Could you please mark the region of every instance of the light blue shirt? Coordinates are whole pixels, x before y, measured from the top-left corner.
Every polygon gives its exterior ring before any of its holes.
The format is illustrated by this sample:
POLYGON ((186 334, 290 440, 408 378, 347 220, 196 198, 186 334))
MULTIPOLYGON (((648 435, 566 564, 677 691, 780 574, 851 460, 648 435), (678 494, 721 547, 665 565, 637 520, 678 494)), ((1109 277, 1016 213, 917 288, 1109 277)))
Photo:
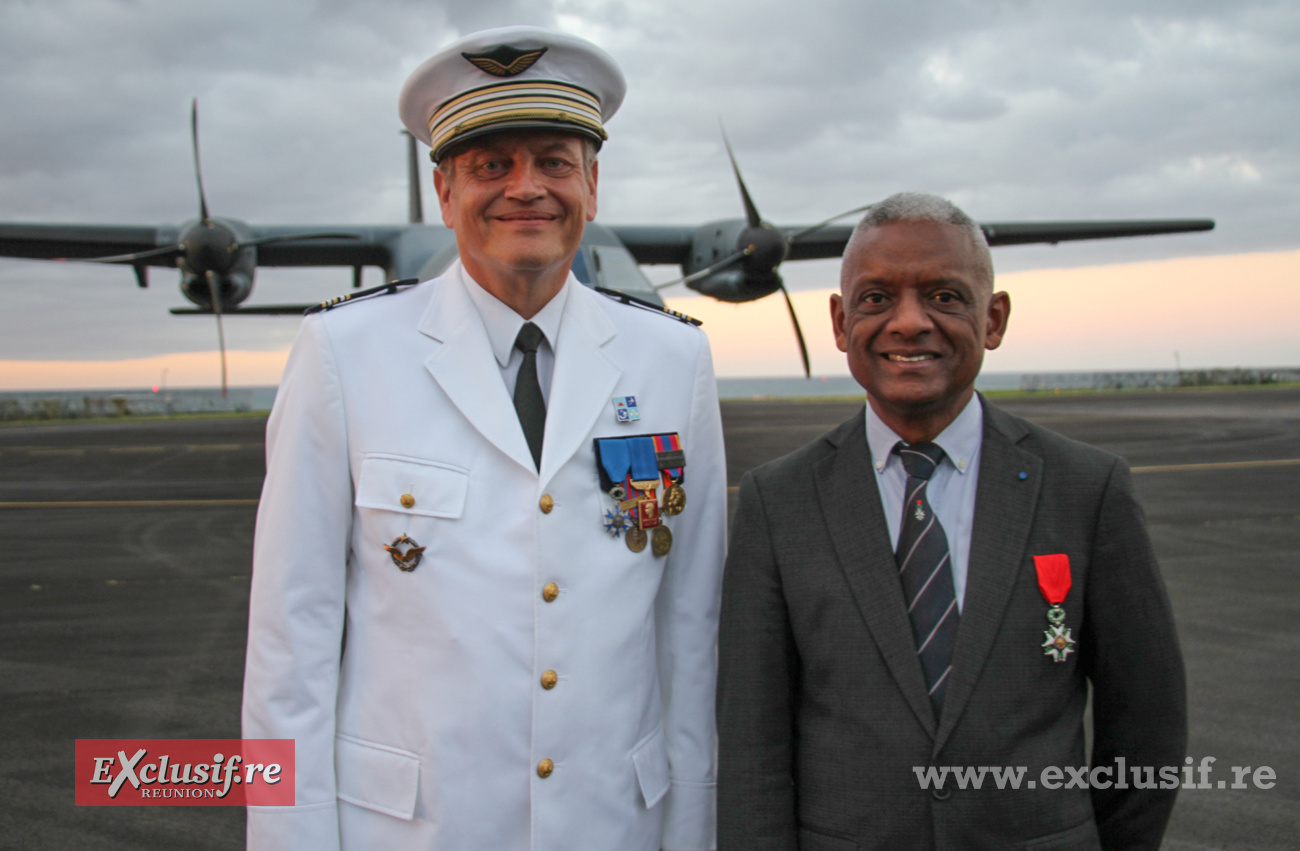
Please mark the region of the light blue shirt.
MULTIPOLYGON (((972 395, 971 400, 958 416, 933 440, 946 452, 927 486, 927 497, 947 537, 956 599, 960 611, 964 602, 982 442, 983 414, 978 395, 972 395)), ((902 439, 880 419, 868 403, 866 410, 866 433, 891 543, 896 551, 900 532, 907 475, 901 459, 892 449, 902 439)))
POLYGON ((538 379, 544 399, 549 405, 549 391, 554 367, 555 351, 570 283, 566 282, 559 292, 530 320, 524 318, 477 283, 464 268, 460 266, 460 274, 468 294, 483 322, 492 350, 500 368, 507 393, 512 399, 523 353, 514 347, 519 331, 525 322, 532 321, 542 331, 544 339, 537 352, 538 379))

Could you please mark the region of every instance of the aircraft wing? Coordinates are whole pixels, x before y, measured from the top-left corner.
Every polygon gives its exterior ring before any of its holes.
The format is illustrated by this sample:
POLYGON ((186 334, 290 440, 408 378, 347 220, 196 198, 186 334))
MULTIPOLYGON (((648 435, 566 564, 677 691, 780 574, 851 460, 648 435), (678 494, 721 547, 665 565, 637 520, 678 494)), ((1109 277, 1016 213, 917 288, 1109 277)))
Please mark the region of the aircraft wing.
MULTIPOLYGON (((146 226, 116 225, 0 223, 0 256, 33 259, 67 259, 71 260, 127 254, 149 250, 175 242, 176 229, 146 226)), ((159 261, 157 265, 174 265, 174 260, 159 261)))
POLYGON ((1059 242, 1098 239, 1159 235, 1214 230, 1215 222, 1211 219, 1172 219, 1158 220, 1079 221, 980 223, 991 246, 1039 243, 1055 244, 1059 242))
MULTIPOLYGON (((409 226, 320 226, 248 226, 251 241, 274 239, 272 243, 258 246, 258 266, 377 266, 388 269, 393 265, 394 247, 409 226), (294 235, 323 232, 347 234, 356 238, 293 240, 294 235)), ((0 223, 0 257, 80 260, 137 253, 175 245, 179 238, 180 229, 174 226, 0 223)), ((172 256, 141 259, 140 265, 172 267, 176 264, 172 256)))
POLYGON ((407 225, 372 226, 314 226, 251 226, 255 240, 274 239, 278 241, 259 246, 257 260, 259 266, 373 266, 392 269, 396 245, 411 227, 407 225), (293 240, 294 234, 323 233, 350 234, 353 238, 293 240))
MULTIPOLYGON (((1161 220, 1007 222, 981 224, 991 246, 1039 243, 1055 244, 1059 242, 1168 234, 1212 230, 1216 224, 1211 219, 1169 219, 1161 220)), ((690 257, 693 241, 700 228, 689 226, 644 226, 610 225, 609 229, 621 239, 637 261, 642 264, 684 264, 690 257)), ((839 257, 854 227, 846 225, 830 225, 798 237, 790 244, 788 260, 800 260, 839 257)), ((792 226, 779 228, 788 238, 805 231, 805 227, 792 226)))
POLYGON ((639 265, 683 265, 689 258, 697 226, 617 225, 604 225, 608 230, 612 231, 630 252, 639 265))

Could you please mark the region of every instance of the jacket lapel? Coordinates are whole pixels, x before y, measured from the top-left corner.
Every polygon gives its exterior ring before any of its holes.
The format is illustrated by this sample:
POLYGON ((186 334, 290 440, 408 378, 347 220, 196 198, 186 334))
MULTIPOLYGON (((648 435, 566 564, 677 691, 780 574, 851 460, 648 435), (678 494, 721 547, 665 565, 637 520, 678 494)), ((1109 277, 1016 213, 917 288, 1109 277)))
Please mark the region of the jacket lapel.
POLYGON ((597 296, 571 277, 559 334, 548 406, 540 474, 543 487, 585 443, 599 416, 606 411, 622 371, 601 348, 616 335, 615 327, 596 302, 597 296))
POLYGON ((926 731, 935 735, 935 720, 915 648, 892 545, 884 518, 865 434, 864 414, 860 413, 826 436, 839 450, 814 465, 814 478, 834 549, 859 610, 903 696, 926 731))
POLYGON ((1022 563, 1038 497, 1042 471, 1042 459, 1016 445, 1028 432, 1022 423, 980 399, 984 416, 983 439, 964 602, 953 657, 953 667, 934 748, 937 754, 956 725, 971 696, 1001 624, 1022 563))
POLYGON ((530 471, 536 469, 512 402, 506 393, 499 366, 492 351, 483 323, 461 280, 461 267, 457 262, 437 283, 433 297, 418 327, 420 332, 442 344, 425 361, 425 367, 457 408, 483 437, 509 457, 530 471))

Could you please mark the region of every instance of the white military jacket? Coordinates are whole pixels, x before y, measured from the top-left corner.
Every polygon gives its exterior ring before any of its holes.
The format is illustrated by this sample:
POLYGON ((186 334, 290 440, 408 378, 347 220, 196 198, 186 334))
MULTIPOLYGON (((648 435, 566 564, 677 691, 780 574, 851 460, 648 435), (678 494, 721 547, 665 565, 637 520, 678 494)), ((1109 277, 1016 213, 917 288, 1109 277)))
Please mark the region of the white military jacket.
POLYGON ((710 350, 703 332, 670 316, 615 301, 570 279, 557 342, 539 475, 458 264, 438 280, 307 317, 290 357, 268 426, 267 475, 257 520, 243 716, 244 737, 296 739, 296 806, 248 808, 250 849, 454 851, 627 851, 712 848, 714 830, 714 738, 715 638, 725 531, 725 462, 710 350), (685 455, 685 512, 665 519, 675 542, 669 556, 635 553, 601 525, 614 501, 600 489, 593 438, 677 432, 685 455), (404 572, 385 549, 403 534, 425 549, 417 568, 404 572), (630 424, 616 422, 613 397, 635 396, 641 419, 630 424))

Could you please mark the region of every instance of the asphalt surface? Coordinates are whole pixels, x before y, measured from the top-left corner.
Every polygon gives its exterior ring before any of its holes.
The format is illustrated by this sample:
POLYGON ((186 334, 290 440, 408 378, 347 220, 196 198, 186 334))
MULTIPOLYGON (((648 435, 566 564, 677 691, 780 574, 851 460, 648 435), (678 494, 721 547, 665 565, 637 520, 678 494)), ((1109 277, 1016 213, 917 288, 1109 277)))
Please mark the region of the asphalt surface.
MULTIPOLYGON (((253 522, 263 469, 263 417, 0 427, 0 741, 0 849, 242 849, 244 813, 235 807, 74 807, 72 756, 76 738, 237 738, 253 522)), ((998 402, 1010 411, 1125 456, 1131 464, 1173 603, 1188 666, 1192 756, 1216 758, 1210 783, 1233 779, 1230 766, 1270 767, 1277 775, 1273 788, 1183 790, 1164 845, 1171 849, 1300 847, 1300 742, 1296 733, 1300 694, 1300 389, 1033 397, 998 402)), ((731 486, 745 470, 799 446, 854 414, 861 403, 750 401, 723 404, 731 486)))

